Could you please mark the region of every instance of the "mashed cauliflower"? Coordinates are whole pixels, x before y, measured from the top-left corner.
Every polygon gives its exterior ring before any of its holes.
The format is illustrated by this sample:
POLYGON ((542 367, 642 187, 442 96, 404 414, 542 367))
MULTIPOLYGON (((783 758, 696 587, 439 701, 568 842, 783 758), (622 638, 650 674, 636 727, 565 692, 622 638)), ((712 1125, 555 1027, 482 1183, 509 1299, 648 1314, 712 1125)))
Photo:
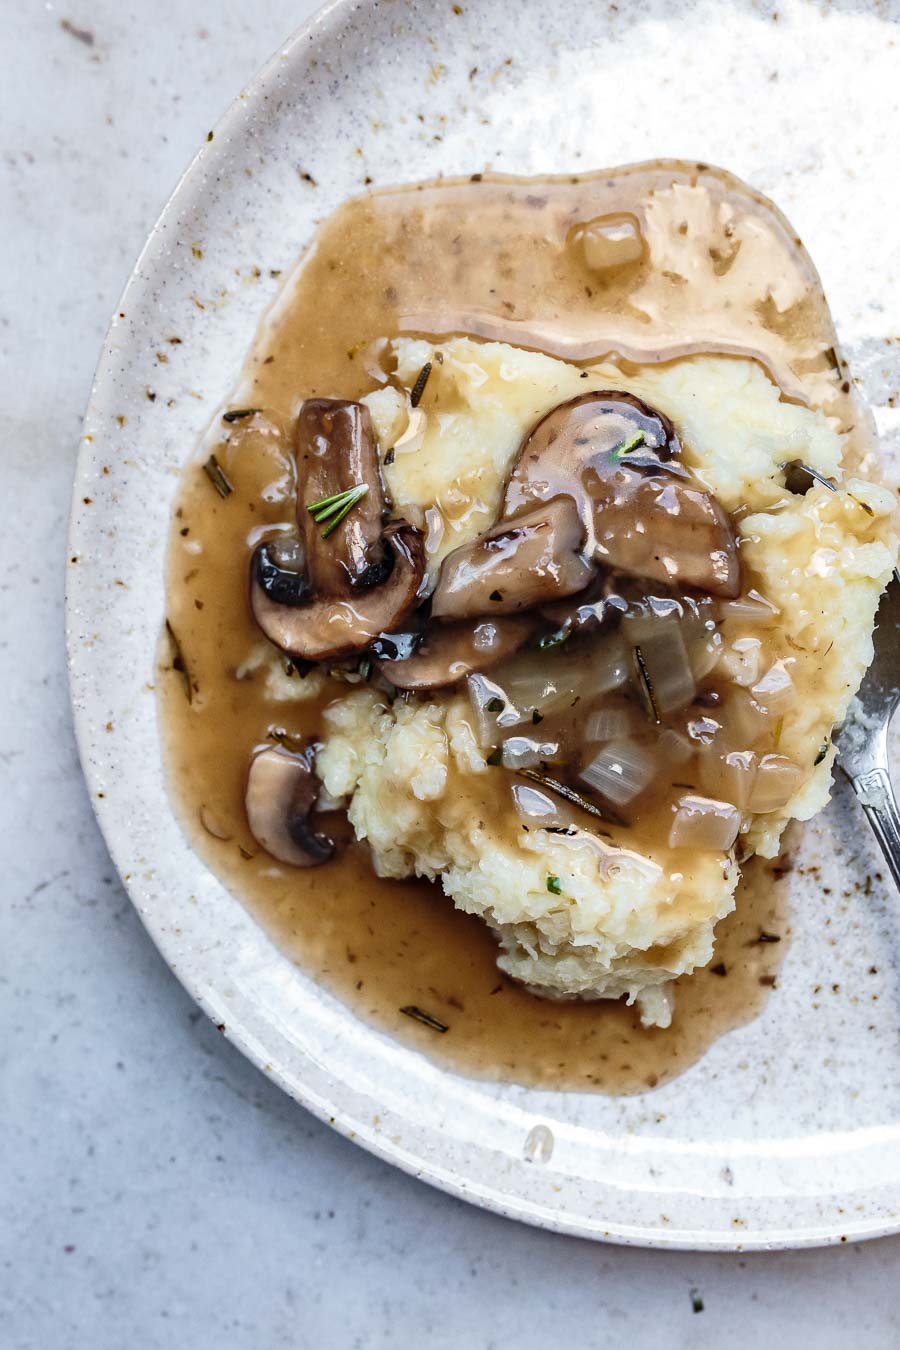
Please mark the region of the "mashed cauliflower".
MULTIPOLYGON (((785 808, 750 818, 743 849, 774 857, 789 819, 808 819, 828 801, 833 749, 820 756, 871 660, 874 614, 894 561, 893 496, 881 487, 851 478, 836 493, 818 484, 803 498, 785 491, 781 466, 794 458, 841 482, 842 440, 821 413, 784 401, 758 364, 741 358, 694 357, 629 373, 605 364, 587 370, 537 353, 459 338, 439 345, 404 339, 396 343, 400 382, 409 388, 425 361, 433 362, 425 399, 415 412, 399 389, 386 388, 367 396, 382 451, 397 447, 384 475, 397 510, 426 510, 431 575, 449 551, 479 535, 495 518, 507 473, 524 436, 540 417, 562 401, 592 390, 626 388, 668 415, 680 433, 686 463, 729 511, 742 510, 735 525, 754 584, 781 610, 777 626, 766 638, 766 659, 788 663, 795 691, 780 732, 779 751, 809 772, 785 808)), ((568 836, 522 825, 500 793, 475 737, 466 695, 391 704, 369 687, 354 690, 329 705, 318 769, 328 796, 344 800, 358 838, 367 840, 379 875, 437 878, 457 906, 484 919, 499 936, 501 969, 546 997, 627 998, 638 1003, 645 1024, 666 1026, 671 1018, 668 982, 711 959, 715 923, 732 909, 739 872, 731 854, 655 848, 632 852, 581 828, 568 836)), ((723 662, 737 684, 757 681, 758 631, 732 615, 723 626, 723 662)))

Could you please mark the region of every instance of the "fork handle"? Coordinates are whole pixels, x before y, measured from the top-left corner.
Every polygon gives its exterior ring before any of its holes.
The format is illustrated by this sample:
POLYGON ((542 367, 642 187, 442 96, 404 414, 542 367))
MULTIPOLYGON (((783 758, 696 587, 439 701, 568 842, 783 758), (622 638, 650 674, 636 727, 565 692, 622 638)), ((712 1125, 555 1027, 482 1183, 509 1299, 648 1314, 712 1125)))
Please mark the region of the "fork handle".
POLYGON ((879 843, 896 885, 900 888, 900 812, 887 771, 883 768, 876 768, 851 779, 854 790, 866 814, 879 843))

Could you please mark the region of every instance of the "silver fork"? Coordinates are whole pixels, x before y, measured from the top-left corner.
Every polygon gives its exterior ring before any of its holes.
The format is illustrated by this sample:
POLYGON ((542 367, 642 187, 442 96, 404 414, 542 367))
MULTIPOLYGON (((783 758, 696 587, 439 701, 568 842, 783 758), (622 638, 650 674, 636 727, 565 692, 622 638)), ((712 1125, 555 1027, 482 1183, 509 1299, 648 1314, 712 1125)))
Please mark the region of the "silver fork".
POLYGON ((900 814, 889 774, 888 735, 890 723, 900 697, 900 574, 896 570, 881 600, 874 637, 874 658, 845 722, 835 737, 838 764, 850 782, 877 838, 896 884, 900 888, 900 814))

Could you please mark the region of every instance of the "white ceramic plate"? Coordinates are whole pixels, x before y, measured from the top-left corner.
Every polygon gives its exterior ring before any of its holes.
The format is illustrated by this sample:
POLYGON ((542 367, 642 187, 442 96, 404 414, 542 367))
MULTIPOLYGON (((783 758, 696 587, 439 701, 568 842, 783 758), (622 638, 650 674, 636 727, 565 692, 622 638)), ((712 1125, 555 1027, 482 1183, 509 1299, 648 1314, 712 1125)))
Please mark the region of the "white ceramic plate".
POLYGON ((855 807, 842 795, 807 836, 804 859, 819 870, 795 881, 792 898, 796 934, 778 985, 758 1021, 720 1040, 700 1063, 670 1085, 628 1100, 463 1081, 363 1024, 288 962, 186 844, 167 801, 156 729, 154 651, 164 612, 163 567, 169 509, 180 468, 237 377, 258 321, 277 288, 269 270, 287 268, 323 216, 371 177, 377 185, 492 168, 521 173, 581 170, 659 156, 690 157, 724 165, 770 195, 795 223, 819 266, 852 369, 866 386, 888 446, 899 428, 890 402, 900 383, 897 153, 900 85, 895 6, 808 2, 613 4, 532 0, 357 4, 342 0, 293 38, 239 97, 196 158, 151 235, 111 326, 88 413, 75 490, 69 565, 69 632, 73 698, 83 761, 101 828, 142 919, 176 974, 225 1033, 292 1095, 349 1137, 424 1179, 491 1209, 566 1232, 635 1243, 706 1248, 793 1246, 875 1235, 900 1229, 900 1071, 896 899, 871 878, 880 866, 855 807), (539 1124, 552 1133, 552 1152, 526 1143, 539 1124))

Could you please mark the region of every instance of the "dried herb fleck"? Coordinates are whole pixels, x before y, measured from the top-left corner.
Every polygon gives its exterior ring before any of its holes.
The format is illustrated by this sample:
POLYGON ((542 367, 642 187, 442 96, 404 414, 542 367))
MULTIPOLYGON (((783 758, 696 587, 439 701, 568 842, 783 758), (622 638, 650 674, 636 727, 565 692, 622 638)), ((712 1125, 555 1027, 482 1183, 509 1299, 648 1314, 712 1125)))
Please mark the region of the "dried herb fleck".
POLYGON ((235 489, 219 463, 215 454, 211 454, 203 466, 203 470, 209 479, 219 496, 224 499, 228 497, 235 489))
POLYGON ((189 669, 184 658, 180 642, 168 618, 165 622, 166 631, 169 639, 172 653, 171 669, 181 674, 183 678, 186 696, 189 704, 192 703, 193 689, 189 669))
POLYGON ((662 722, 654 690, 645 659, 641 650, 640 646, 634 646, 634 654, 640 688, 643 695, 649 716, 654 723, 658 725, 662 722))
POLYGON ((410 403, 413 408, 417 407, 423 394, 432 369, 432 362, 429 361, 424 364, 415 381, 410 394, 410 403))
POLYGON ((222 416, 223 420, 227 423, 233 423, 246 418, 254 416, 260 412, 260 408, 245 408, 243 409, 235 409, 226 411, 222 416))
POLYGON ((446 1033, 449 1029, 448 1025, 443 1023, 429 1013, 412 1004, 400 1008, 401 1013, 441 1034, 446 1033))
POLYGON ((546 877, 546 888, 551 894, 560 895, 562 892, 562 887, 560 877, 553 875, 546 877))

